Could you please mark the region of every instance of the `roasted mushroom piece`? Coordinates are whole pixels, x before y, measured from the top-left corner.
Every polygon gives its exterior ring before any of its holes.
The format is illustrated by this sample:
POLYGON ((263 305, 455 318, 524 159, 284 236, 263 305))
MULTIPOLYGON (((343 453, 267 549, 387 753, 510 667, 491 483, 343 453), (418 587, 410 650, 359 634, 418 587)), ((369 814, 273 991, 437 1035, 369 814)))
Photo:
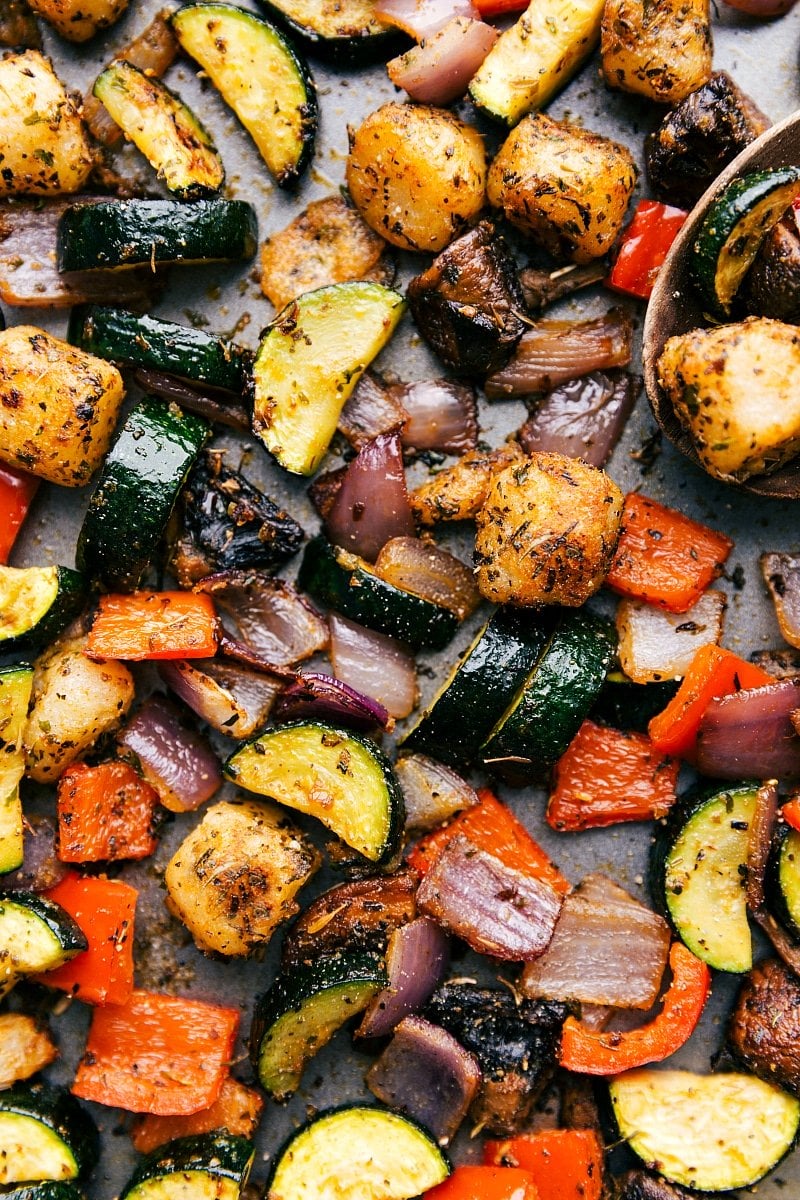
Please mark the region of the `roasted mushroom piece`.
POLYGON ((689 1200, 696 1194, 640 1169, 631 1169, 614 1182, 613 1200, 689 1200))
POLYGON ((800 1098, 800 980, 778 959, 768 959, 757 964, 750 972, 742 985, 731 1017, 728 1034, 728 1044, 734 1056, 747 1070, 800 1098))
POLYGON ((744 282, 740 295, 747 312, 794 324, 800 323, 800 238, 792 212, 783 218, 767 235, 744 282))

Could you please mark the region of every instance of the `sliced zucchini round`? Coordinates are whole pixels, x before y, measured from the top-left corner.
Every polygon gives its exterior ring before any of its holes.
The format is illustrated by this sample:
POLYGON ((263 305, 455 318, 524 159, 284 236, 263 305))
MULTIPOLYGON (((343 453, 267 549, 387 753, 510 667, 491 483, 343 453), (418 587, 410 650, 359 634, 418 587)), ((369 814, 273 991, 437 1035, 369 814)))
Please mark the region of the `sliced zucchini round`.
POLYGON ((694 242, 691 272, 694 283, 712 315, 722 318, 728 317, 737 292, 764 239, 800 193, 800 167, 788 166, 748 174, 732 182, 710 206, 694 242))
POLYGON ((86 601, 88 590, 86 581, 81 574, 69 568, 58 566, 19 568, 3 565, 0 568, 0 652, 5 653, 37 653, 46 647, 79 615, 86 601))
POLYGON ((771 858, 767 876, 767 887, 771 905, 775 910, 779 920, 789 928, 796 938, 800 938, 800 833, 785 824, 779 833, 774 853, 771 858))
POLYGON ((378 955, 361 951, 342 951, 323 958, 314 964, 295 967, 290 974, 281 975, 256 1004, 250 1038, 251 1059, 261 1085, 277 1101, 288 1099, 299 1087, 304 1069, 308 1062, 348 1020, 363 1011, 378 992, 386 986, 385 970, 378 955))
POLYGON ((205 420, 157 400, 144 399, 127 417, 107 457, 91 499, 79 534, 76 556, 79 566, 93 579, 119 592, 134 589, 157 554, 171 514, 187 476, 209 434, 209 428, 205 420))
POLYGON ((702 1076, 687 1071, 643 1069, 622 1074, 610 1083, 611 1102, 620 1133, 639 1157, 671 1182, 707 1193, 748 1187, 764 1177, 790 1150, 800 1123, 800 1102, 776 1087, 745 1073, 726 1073, 702 1076))
POLYGON ((0 892, 0 995, 13 987, 17 980, 26 975, 54 969, 89 947, 83 932, 71 916, 61 906, 41 895, 24 891, 0 892))
POLYGON ((207 131, 186 104, 158 79, 150 76, 127 61, 113 61, 98 77, 93 88, 93 94, 103 105, 113 120, 150 163, 169 191, 183 199, 196 199, 217 193, 224 183, 225 173, 222 161, 207 131))
POLYGON ((44 1181, 22 1185, 2 1192, 4 1200, 83 1200, 83 1195, 76 1186, 69 1182, 51 1181, 44 1181))
POLYGON ((397 29, 383 22, 375 13, 374 0, 323 0, 309 5, 306 0, 259 0, 262 6, 269 16, 292 36, 304 44, 311 53, 341 65, 363 65, 376 61, 385 62, 408 40, 398 33, 397 29))
POLYGON ((253 139, 261 156, 280 186, 286 186, 297 181, 311 161, 318 120, 316 87, 307 63, 278 29, 250 12, 226 3, 186 4, 171 17, 172 27, 182 47, 202 68, 253 139))
POLYGON ((456 766, 471 761, 495 724, 500 719, 545 647, 549 630, 535 613, 500 607, 482 629, 457 663, 439 691, 402 741, 404 748, 430 754, 440 761, 456 766))
POLYGON ((223 1132, 212 1132, 178 1138, 156 1149, 143 1160, 121 1194, 121 1200, 237 1200, 248 1179, 254 1156, 254 1146, 249 1140, 223 1132))
POLYGON ((359 734, 318 721, 296 721, 262 733, 235 752, 223 766, 226 777, 247 790, 270 797, 292 809, 314 816, 348 845, 373 862, 381 863, 391 858, 398 850, 404 824, 403 796, 390 763, 373 741, 359 734))
POLYGON ((19 1084, 0 1093, 0 1144, 4 1152, 0 1156, 0 1184, 32 1181, 80 1179, 89 1174, 99 1158, 99 1141, 96 1126, 87 1112, 67 1091, 42 1084, 19 1084))
POLYGON ((366 368, 390 339, 407 305, 399 293, 380 284, 358 281, 331 285, 305 293, 283 309, 262 338, 253 367, 253 429, 283 468, 295 474, 310 475, 318 469, 336 429, 341 410, 366 368))
POLYGON ((424 1193, 446 1179, 450 1172, 449 1161, 428 1132, 407 1117, 376 1107, 354 1105, 321 1113, 291 1136, 276 1157, 267 1191, 268 1200, 409 1200, 424 1193))
POLYGON ((451 640, 461 622, 453 610, 401 589, 378 576, 366 562, 353 554, 333 546, 321 535, 307 543, 298 575, 299 587, 324 605, 368 627, 389 634, 417 649, 427 646, 433 649, 441 649, 451 640))
POLYGON ((246 260, 253 257, 258 243, 257 219, 253 207, 244 201, 213 198, 186 203, 175 200, 111 200, 88 204, 75 203, 64 210, 57 228, 57 265, 62 272, 149 267, 160 265, 246 260))
POLYGON ((752 965, 752 940, 746 905, 746 868, 749 834, 757 800, 757 785, 747 783, 739 786, 688 796, 673 807, 653 846, 651 865, 651 887, 655 898, 671 922, 677 934, 690 950, 709 965, 719 970, 735 973, 747 972, 752 965))
POLYGON ((22 746, 22 736, 27 717, 33 682, 33 669, 27 666, 15 665, 0 669, 0 874, 11 872, 22 866, 24 844, 23 815, 19 792, 19 783, 24 774, 25 758, 22 746))

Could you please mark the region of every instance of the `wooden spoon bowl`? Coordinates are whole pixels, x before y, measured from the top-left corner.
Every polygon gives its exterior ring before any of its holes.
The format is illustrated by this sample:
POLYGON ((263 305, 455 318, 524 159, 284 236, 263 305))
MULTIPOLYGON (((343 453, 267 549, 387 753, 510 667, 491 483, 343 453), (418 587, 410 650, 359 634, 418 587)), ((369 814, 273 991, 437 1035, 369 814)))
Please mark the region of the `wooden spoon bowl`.
MULTIPOLYGON (((659 385, 655 368, 667 339, 709 324, 690 277, 693 244, 710 204, 731 181, 747 172, 800 164, 800 109, 783 121, 765 132, 734 159, 695 205, 674 243, 660 271, 647 308, 643 339, 643 365, 646 391, 659 426, 672 443, 698 466, 702 466, 690 436, 678 420, 671 401, 659 385)), ((788 499, 800 498, 800 456, 770 474, 755 476, 735 486, 759 495, 788 499)))

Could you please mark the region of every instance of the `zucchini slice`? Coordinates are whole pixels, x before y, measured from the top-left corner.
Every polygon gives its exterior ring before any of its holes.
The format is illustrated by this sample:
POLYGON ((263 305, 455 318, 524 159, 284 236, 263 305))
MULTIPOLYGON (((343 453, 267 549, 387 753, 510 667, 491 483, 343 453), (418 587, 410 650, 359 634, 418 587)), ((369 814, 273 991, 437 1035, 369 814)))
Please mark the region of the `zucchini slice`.
POLYGON ((585 609, 565 610, 559 617, 546 612, 533 619, 541 623, 546 643, 541 654, 504 713, 490 732, 481 749, 484 763, 509 764, 515 772, 541 777, 566 749, 597 698, 616 653, 616 636, 612 624, 585 609))
POLYGON ((243 393, 247 377, 246 357, 241 348, 224 338, 205 331, 147 315, 136 314, 119 308, 91 305, 73 309, 69 329, 69 340, 75 345, 102 358, 168 373, 190 381, 239 394, 243 393))
POLYGON ((651 865, 652 892, 681 939, 694 954, 716 969, 734 973, 747 972, 752 965, 752 941, 746 906, 746 867, 749 831, 756 805, 757 785, 747 783, 740 786, 691 796, 675 805, 654 842, 651 865))
POLYGON ((71 205, 64 210, 57 227, 57 264, 60 272, 118 269, 184 263, 223 262, 251 259, 256 252, 258 238, 256 214, 251 205, 243 201, 214 198, 186 203, 175 200, 113 200, 71 205))
POLYGON ((43 1181, 27 1184, 7 1190, 2 1193, 4 1200, 83 1200, 83 1196, 76 1186, 69 1182, 51 1181, 43 1181))
POLYGON ((404 810, 402 794, 389 762, 377 746, 366 737, 319 721, 298 721, 264 732, 234 753, 223 767, 225 775, 238 785, 257 794, 269 796, 285 806, 315 817, 351 847, 373 862, 381 863, 391 858, 398 848, 404 822, 404 810))
POLYGON ((702 1076, 687 1071, 643 1069, 622 1074, 610 1083, 611 1102, 620 1133, 638 1156, 673 1183, 708 1193, 750 1187, 771 1170, 790 1149, 800 1125, 800 1102, 776 1087, 745 1073, 724 1073, 702 1076))
POLYGON ((221 1131, 177 1138, 158 1148, 143 1160, 121 1194, 121 1200, 237 1200, 248 1179, 255 1152, 253 1144, 247 1139, 221 1131))
POLYGON ((611 671, 605 681, 590 714, 593 719, 621 730, 646 733, 651 719, 663 710, 676 693, 681 681, 673 679, 643 684, 633 682, 620 671, 611 671))
POLYGON ((59 905, 43 896, 27 891, 0 892, 0 995, 5 994, 21 977, 54 969, 88 948, 87 939, 75 920, 59 905))
POLYGON ((544 626, 529 613, 500 607, 482 629, 457 663, 437 694, 402 741, 404 748, 429 754, 441 761, 454 766, 469 762, 504 712, 544 649, 547 637, 544 626))
POLYGON ((276 1157, 267 1190, 268 1200, 405 1200, 422 1194, 446 1179, 450 1172, 449 1161, 428 1132, 407 1117, 376 1107, 354 1105, 322 1113, 292 1134, 276 1157))
POLYGON ((780 920, 787 925, 796 938, 800 938, 800 833, 785 824, 780 831, 774 853, 771 857, 767 878, 767 883, 770 902, 780 920))
POLYGON ((358 281, 331 285, 303 294, 281 312, 262 338, 253 369, 253 429, 284 469, 297 474, 310 475, 318 468, 335 433, 341 410, 366 368, 390 339, 405 309, 405 301, 398 292, 376 283, 358 281))
POLYGON ((134 589, 157 554, 171 514, 187 476, 208 437, 209 427, 203 419, 156 400, 144 399, 127 417, 105 461, 80 531, 76 555, 79 565, 91 578, 114 590, 125 591, 134 589))
POLYGON ((260 0, 262 7, 273 20, 315 55, 341 65, 364 65, 376 61, 385 62, 406 40, 399 35, 397 29, 383 22, 375 13, 375 0, 274 0, 260 0))
POLYGON ((416 650, 425 646, 441 650, 452 638, 459 626, 459 618, 452 610, 399 588, 378 576, 365 561, 350 553, 333 546, 321 535, 307 543, 298 575, 299 587, 324 605, 370 628, 378 630, 404 641, 416 650))
POLYGON ((282 34, 273 26, 253 14, 233 5, 222 3, 186 4, 171 19, 172 27, 184 51, 198 63, 251 136, 262 158, 280 186, 294 184, 311 161, 318 120, 316 88, 308 65, 282 34))
MULTIPOLYGON (((98 1161, 99 1141, 95 1124, 87 1112, 68 1092, 42 1084, 27 1085, 21 1084, 0 1093, 0 1145, 4 1149, 0 1159, 0 1184, 32 1181, 79 1179, 88 1175, 98 1161)), ((60 1193, 49 1196, 47 1200, 56 1200, 60 1193)))
POLYGON ((48 646, 82 611, 89 591, 82 574, 68 568, 59 566, 20 568, 2 565, 0 569, 0 652, 37 652, 48 646))
POLYGON ((279 976, 271 988, 258 1000, 254 1014, 250 1040, 251 1059, 261 1085, 276 1100, 285 1101, 298 1089, 306 1064, 349 1019, 363 1011, 378 992, 386 986, 386 975, 379 956, 361 951, 344 951, 322 958, 312 965, 295 967, 290 974, 279 976))
POLYGON ((93 94, 103 105, 113 120, 146 158, 170 191, 183 199, 196 199, 217 193, 224 183, 225 173, 222 161, 207 131, 188 107, 157 78, 151 77, 127 61, 115 61, 100 74, 93 87, 93 94))
POLYGON ((742 282, 766 236, 800 193, 800 167, 789 166, 748 174, 732 182, 710 206, 694 242, 691 272, 694 283, 712 314, 723 319, 730 316, 732 304, 742 282))
POLYGON ((0 874, 16 870, 22 865, 24 844, 22 808, 19 793, 19 783, 24 774, 25 758, 22 746, 22 737, 27 717, 33 682, 33 670, 25 665, 0 668, 0 874))

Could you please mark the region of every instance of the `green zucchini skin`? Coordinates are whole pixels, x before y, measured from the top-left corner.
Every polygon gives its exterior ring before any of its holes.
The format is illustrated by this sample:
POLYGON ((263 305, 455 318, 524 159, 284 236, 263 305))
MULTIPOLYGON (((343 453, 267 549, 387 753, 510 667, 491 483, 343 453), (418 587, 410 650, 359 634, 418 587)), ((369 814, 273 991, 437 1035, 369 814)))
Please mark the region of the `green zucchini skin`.
POLYGON ((322 604, 368 627, 388 634, 406 642, 417 650, 427 646, 433 649, 442 649, 453 637, 460 623, 457 615, 451 610, 399 589, 378 577, 358 562, 353 568, 341 561, 336 549, 321 535, 309 541, 305 549, 298 577, 299 586, 322 604))
POLYGON ((207 1134, 191 1135, 176 1139, 158 1148, 143 1159, 121 1194, 121 1200, 170 1200, 170 1177, 175 1175, 175 1195, 185 1197, 190 1179, 197 1200, 211 1200, 216 1197, 225 1200, 238 1197, 248 1178, 255 1152, 252 1142, 247 1139, 224 1132, 212 1132, 207 1134))
POLYGON ((582 608, 560 613, 541 655, 504 714, 496 724, 481 748, 484 762, 504 772, 504 759, 512 776, 541 778, 564 752, 594 703, 616 654, 616 635, 611 623, 582 608))
POLYGON ((153 399, 145 399, 130 413, 106 459, 80 531, 76 555, 80 567, 91 579, 117 591, 132 591, 139 583, 149 564, 155 559, 173 509, 186 478, 210 432, 205 420, 153 399))
POLYGON ((72 1183, 60 1181, 45 1181, 36 1183, 25 1184, 2 1193, 4 1200, 83 1200, 83 1195, 72 1183))
POLYGON ((249 260, 255 253, 258 241, 256 212, 248 202, 216 198, 185 203, 175 200, 110 200, 88 205, 77 203, 66 208, 60 219, 57 232, 57 264, 61 272, 103 269, 117 269, 168 264, 249 260))
POLYGON ((779 922, 786 926, 796 939, 800 939, 800 833, 784 823, 779 828, 766 873, 765 884, 768 902, 779 922))
POLYGON ((91 1173, 99 1158, 99 1139, 96 1125, 86 1109, 67 1091, 42 1083, 32 1084, 17 1084, 0 1093, 0 1121, 16 1116, 30 1119, 51 1133, 54 1146, 64 1146, 65 1166, 72 1160, 74 1169, 69 1178, 83 1179, 91 1173))
POLYGON ((746 174, 731 182, 709 207, 692 248, 691 277, 711 313, 720 319, 730 318, 732 305, 739 287, 763 240, 800 192, 800 167, 788 166, 746 174))
POLYGON ((387 981, 381 956, 369 952, 348 949, 324 956, 313 964, 295 966, 290 973, 280 975, 272 986, 256 1003, 250 1035, 250 1056, 261 1085, 276 1100, 285 1101, 299 1088, 304 1068, 316 1052, 351 1018, 359 1014, 387 981))
POLYGON ((0 996, 6 994, 19 980, 27 975, 56 968, 88 948, 88 942, 83 932, 71 915, 54 902, 31 891, 0 891, 0 996))
MULTIPOLYGON (((60 566, 53 568, 40 568, 44 572, 56 571, 57 592, 49 608, 29 627, 9 636, 0 636, 0 652, 17 654, 36 655, 52 643, 83 610, 88 597, 88 582, 82 574, 70 568, 60 566)), ((14 569, 0 567, 0 588, 3 571, 14 569)))
POLYGON ((363 16, 358 10, 367 6, 348 2, 318 5, 311 8, 294 0, 259 0, 260 5, 270 19, 302 45, 310 54, 338 66, 364 66, 379 62, 383 63, 412 44, 411 40, 397 30, 381 24, 376 18, 363 16))
POLYGON ((403 1173, 404 1195, 421 1195, 445 1179, 451 1170, 448 1158, 426 1130, 408 1117, 379 1107, 354 1104, 323 1111, 290 1135, 275 1156, 266 1191, 269 1200, 335 1200, 357 1194, 370 1200, 385 1200, 385 1178, 396 1180, 399 1173, 403 1173), (377 1175, 367 1192, 367 1170, 377 1175))
POLYGON ((68 338, 75 345, 99 357, 172 374, 189 381, 240 394, 244 391, 247 381, 247 360, 242 349, 226 339, 199 329, 117 308, 97 305, 74 307, 70 321, 68 338))
POLYGON ((675 679, 646 684, 638 684, 613 671, 606 679, 589 715, 593 719, 621 730, 646 733, 650 720, 664 709, 677 692, 681 683, 675 679))
POLYGON ((24 664, 16 664, 0 668, 0 875, 18 870, 24 862, 24 823, 19 787, 25 768, 25 754, 22 742, 23 731, 26 723, 33 683, 33 668, 24 664))
POLYGON ((549 631, 546 621, 535 614, 501 607, 493 615, 459 663, 445 686, 402 741, 404 748, 428 754, 455 767, 473 760, 480 746, 504 712, 544 649, 549 631))

